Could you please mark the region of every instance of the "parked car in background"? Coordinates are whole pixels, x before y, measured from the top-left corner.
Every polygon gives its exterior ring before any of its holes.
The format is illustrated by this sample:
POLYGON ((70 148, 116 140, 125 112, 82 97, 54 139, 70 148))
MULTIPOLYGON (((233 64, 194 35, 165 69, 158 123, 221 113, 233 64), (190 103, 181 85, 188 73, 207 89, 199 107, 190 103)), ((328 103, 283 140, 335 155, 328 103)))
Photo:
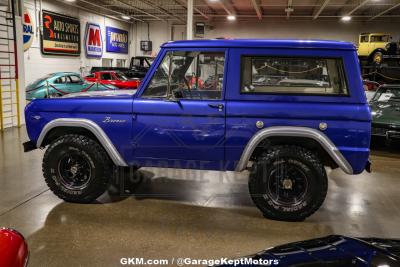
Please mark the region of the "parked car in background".
POLYGON ((129 71, 125 72, 125 73, 129 78, 133 78, 133 77, 142 79, 143 78, 144 78, 147 72, 152 64, 154 60, 154 57, 146 56, 135 56, 137 57, 132 57, 130 63, 129 71))
POLYGON ((139 78, 130 79, 125 75, 121 72, 115 71, 99 71, 101 72, 96 72, 85 77, 83 78, 87 81, 92 82, 96 82, 105 85, 112 85, 120 89, 135 89, 139 86, 140 82, 139 78))
POLYGON ((132 57, 130 63, 129 67, 92 67, 90 71, 91 74, 102 71, 118 71, 122 73, 127 77, 131 79, 135 78, 142 79, 144 78, 146 74, 154 60, 154 58, 149 56, 135 56, 137 57, 132 57))
POLYGON ((242 258, 232 259, 229 263, 217 265, 221 267, 236 266, 297 266, 306 267, 327 266, 348 267, 352 266, 363 267, 391 267, 400 266, 400 240, 392 239, 370 238, 354 238, 337 235, 332 235, 325 237, 303 241, 290 243, 270 248, 242 258))
POLYGON ((38 79, 30 84, 26 88, 26 99, 29 100, 45 98, 49 98, 58 97, 71 93, 83 92, 88 91, 93 91, 114 90, 118 88, 112 85, 105 85, 87 82, 81 78, 80 74, 72 72, 58 72, 56 73, 52 73, 38 79))
POLYGON ((28 262, 29 253, 27 244, 23 236, 18 232, 12 229, 4 228, 0 228, 0 267, 26 267, 28 262))
POLYGON ((366 60, 370 63, 381 64, 384 58, 391 58, 400 59, 400 55, 399 44, 398 42, 392 42, 392 36, 388 33, 362 33, 359 37, 358 54, 361 60, 366 60))
POLYGON ((363 80, 363 85, 364 89, 367 99, 368 103, 371 100, 374 95, 376 91, 380 86, 381 85, 377 82, 368 80, 363 80))
POLYGON ((370 103, 372 118, 372 135, 384 137, 389 140, 394 139, 400 138, 400 85, 384 85, 379 88, 371 100, 370 103))

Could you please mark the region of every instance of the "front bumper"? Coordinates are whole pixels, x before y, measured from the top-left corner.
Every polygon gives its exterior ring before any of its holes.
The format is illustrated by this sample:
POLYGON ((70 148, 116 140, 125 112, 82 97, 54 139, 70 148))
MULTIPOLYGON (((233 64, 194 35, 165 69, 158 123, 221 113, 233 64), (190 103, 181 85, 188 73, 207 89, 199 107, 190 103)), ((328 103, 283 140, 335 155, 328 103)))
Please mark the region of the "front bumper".
POLYGON ((24 143, 23 142, 24 152, 29 152, 34 150, 37 149, 36 144, 31 141, 28 141, 24 143))

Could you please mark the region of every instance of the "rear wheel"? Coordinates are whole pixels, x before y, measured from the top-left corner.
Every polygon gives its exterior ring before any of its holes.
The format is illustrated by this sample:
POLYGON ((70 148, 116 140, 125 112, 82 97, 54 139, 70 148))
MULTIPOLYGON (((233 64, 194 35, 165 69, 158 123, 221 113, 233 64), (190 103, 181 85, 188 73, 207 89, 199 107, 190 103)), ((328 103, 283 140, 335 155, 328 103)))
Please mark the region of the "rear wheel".
POLYGON ((327 193, 327 176, 324 167, 313 152, 298 146, 274 146, 264 153, 253 165, 249 180, 249 190, 252 198, 255 204, 260 210, 264 216, 271 219, 289 221, 300 221, 311 215, 322 205, 327 193))
POLYGON ((102 147, 95 141, 85 136, 77 135, 65 135, 51 143, 44 156, 42 168, 46 183, 53 192, 60 198, 70 202, 87 203, 91 202, 104 193, 113 174, 113 167, 108 156, 102 147))

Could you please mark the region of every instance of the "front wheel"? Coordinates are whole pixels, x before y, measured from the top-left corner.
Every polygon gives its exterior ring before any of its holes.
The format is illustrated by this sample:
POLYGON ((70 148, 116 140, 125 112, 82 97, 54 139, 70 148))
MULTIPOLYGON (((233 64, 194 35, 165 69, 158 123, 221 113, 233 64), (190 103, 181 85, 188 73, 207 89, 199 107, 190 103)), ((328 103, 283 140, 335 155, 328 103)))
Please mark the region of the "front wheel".
POLYGON ((93 201, 102 194, 104 193, 113 174, 113 167, 108 156, 99 143, 85 136, 79 135, 64 135, 51 143, 44 156, 42 168, 44 177, 47 184, 53 193, 63 200, 70 202, 85 203, 89 203, 93 201))
POLYGON ((317 157, 314 153, 302 147, 294 146, 274 146, 264 152, 258 160, 253 164, 249 180, 249 190, 253 201, 266 218, 277 220, 290 221, 302 221, 316 211, 322 204, 326 196, 328 186, 326 173, 324 167, 317 157))

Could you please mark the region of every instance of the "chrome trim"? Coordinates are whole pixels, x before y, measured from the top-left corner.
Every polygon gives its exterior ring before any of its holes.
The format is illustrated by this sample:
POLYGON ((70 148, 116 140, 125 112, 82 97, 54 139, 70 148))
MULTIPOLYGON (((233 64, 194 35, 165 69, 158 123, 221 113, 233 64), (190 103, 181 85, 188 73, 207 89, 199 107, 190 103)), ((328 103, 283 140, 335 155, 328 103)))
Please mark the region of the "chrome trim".
POLYGON ((41 132, 37 141, 36 146, 39 148, 42 144, 45 137, 50 130, 56 127, 81 127, 86 129, 93 133, 97 138, 110 157, 114 164, 118 166, 128 166, 104 131, 94 122, 90 120, 86 119, 65 118, 56 119, 51 121, 44 126, 41 132))
POLYGON ((274 126, 259 131, 253 136, 247 144, 241 156, 240 160, 235 169, 235 171, 241 172, 246 168, 250 158, 254 150, 260 143, 263 139, 273 136, 300 137, 311 138, 319 143, 332 158, 336 163, 345 173, 349 174, 353 174, 353 170, 351 166, 338 149, 327 136, 323 133, 315 129, 304 127, 282 126, 274 126))

